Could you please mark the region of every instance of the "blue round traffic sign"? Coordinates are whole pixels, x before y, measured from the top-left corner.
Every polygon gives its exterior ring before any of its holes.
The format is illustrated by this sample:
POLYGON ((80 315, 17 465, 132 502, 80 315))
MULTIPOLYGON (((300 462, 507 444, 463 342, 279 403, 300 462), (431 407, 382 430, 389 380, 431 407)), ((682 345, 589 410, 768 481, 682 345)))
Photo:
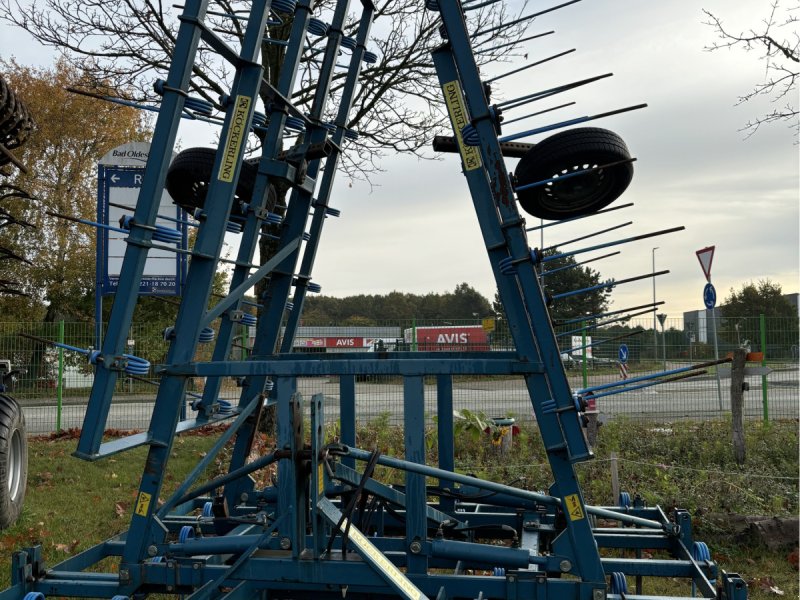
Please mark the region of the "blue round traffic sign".
POLYGON ((626 344, 620 344, 618 352, 618 358, 619 362, 623 364, 627 363, 629 352, 628 348, 626 344))
POLYGON ((711 283, 707 283, 704 288, 703 293, 703 300, 705 305, 707 309, 711 309, 715 306, 717 298, 715 288, 711 283))

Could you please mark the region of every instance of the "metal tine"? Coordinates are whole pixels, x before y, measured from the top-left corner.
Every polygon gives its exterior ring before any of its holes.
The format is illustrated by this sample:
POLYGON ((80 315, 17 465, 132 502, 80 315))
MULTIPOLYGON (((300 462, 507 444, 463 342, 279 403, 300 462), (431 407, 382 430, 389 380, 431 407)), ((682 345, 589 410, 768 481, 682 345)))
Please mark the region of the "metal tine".
POLYGON ((602 289, 611 289, 623 284, 630 283, 648 278, 652 278, 670 273, 669 269, 653 273, 649 273, 620 280, 609 280, 603 283, 597 285, 561 293, 551 296, 552 300, 558 300, 573 296, 582 294, 602 289))
POLYGON ((584 327, 580 327, 569 331, 557 334, 556 337, 563 337, 588 329, 594 329, 603 326, 622 321, 627 321, 634 317, 655 312, 657 309, 654 307, 642 311, 622 316, 617 318, 604 321, 600 321, 584 327))
POLYGON ((466 12, 486 7, 498 3, 504 0, 487 0, 478 4, 468 3, 466 2, 462 3, 462 11, 466 12))
POLYGON ((590 238, 599 235, 625 227, 632 224, 632 221, 628 221, 628 222, 604 229, 576 238, 559 243, 542 249, 544 251, 552 249, 590 238))
POLYGON ((546 98, 556 94, 589 84, 602 79, 613 76, 613 73, 607 73, 605 74, 596 76, 540 91, 496 104, 495 108, 502 108, 505 110, 510 110, 531 102, 546 98))
POLYGON ((603 259, 609 257, 621 254, 621 251, 617 251, 608 254, 584 261, 580 262, 576 262, 572 264, 566 265, 558 268, 540 272, 539 275, 543 277, 554 273, 573 268, 603 259))
MULTIPOLYGON (((200 226, 200 220, 190 221, 160 214, 156 214, 157 218, 196 228, 200 226)), ((268 213, 268 218, 266 219, 266 223, 273 224, 280 224, 282 219, 279 215, 272 213, 268 213)), ((112 202, 108 202, 109 206, 112 206, 133 211, 136 208, 112 202)), ((278 239, 277 236, 263 232, 259 232, 259 235, 271 239, 278 239)), ((239 221, 230 220, 229 223, 240 225, 239 221)), ((229 232, 236 233, 230 229, 229 232)))
POLYGON ((566 55, 575 52, 575 48, 559 53, 538 61, 489 79, 484 82, 487 83, 492 83, 503 78, 523 71, 545 63, 566 55))
MULTIPOLYGON (((192 227, 196 227, 200 224, 195 221, 190 221, 173 217, 167 216, 161 214, 157 214, 157 218, 177 223, 186 225, 192 227)), ((122 204, 109 201, 108 205, 114 207, 133 211, 136 208, 122 204)))
MULTIPOLYGON (((45 211, 47 215, 91 226, 121 233, 130 234, 129 230, 90 221, 49 211, 45 211)), ((159 244, 150 243, 150 247, 154 249, 164 250, 180 254, 184 254, 192 257, 195 253, 191 250, 185 250, 180 248, 159 244)), ((218 261, 230 264, 247 267, 251 269, 258 269, 259 265, 227 259, 220 257, 218 261)), ((160 226, 149 226, 138 224, 137 227, 153 231, 157 233, 160 226)))
POLYGON ((595 115, 585 116, 561 122, 506 136, 499 138, 499 142, 513 141, 525 137, 565 127, 622 113, 640 109, 649 106, 645 103, 632 106, 596 114, 595 115))
POLYGON ((536 116, 557 110, 563 108, 576 104, 575 101, 563 104, 547 109, 540 111, 535 112, 522 117, 520 117, 506 121, 502 121, 503 126, 516 122, 536 116))
POLYGON ((679 231, 685 230, 685 226, 679 226, 670 228, 619 240, 581 249, 540 258, 541 263, 549 262, 564 257, 608 247, 646 239, 679 231))
POLYGON ((590 217, 601 214, 626 208, 633 206, 635 203, 627 203, 616 206, 599 210, 593 213, 582 215, 548 223, 546 224, 543 223, 537 226, 526 228, 526 231, 532 231, 554 226, 590 217))
MULTIPOLYGON (((553 30, 539 34, 536 34, 519 40, 502 44, 488 48, 474 50, 473 54, 477 55, 486 53, 501 49, 506 47, 513 46, 535 39, 549 35, 554 34, 555 30, 553 30)), ((479 45, 483 43, 487 43, 491 40, 487 40, 478 44, 479 45)))
POLYGON ((627 333, 597 341, 592 343, 571 348, 563 351, 562 353, 571 353, 588 348, 591 348, 610 342, 628 338, 645 333, 645 330, 640 330, 628 333, 627 333))
MULTIPOLYGON (((700 370, 696 370, 662 380, 651 381, 638 385, 630 386, 597 394, 592 394, 592 398, 599 398, 618 394, 635 390, 678 381, 709 373, 705 368, 700 370)), ((622 380, 626 382, 630 380, 622 380)))
POLYGON ((626 384, 635 383, 661 377, 709 368, 709 367, 731 362, 732 358, 724 358, 686 367, 682 367, 653 374, 645 375, 625 380, 591 386, 577 390, 576 393, 581 394, 603 390, 626 385, 626 384))
POLYGON ((556 320, 553 324, 557 326, 570 324, 602 317, 618 314, 650 307, 654 308, 665 303, 664 301, 659 301, 657 302, 651 303, 603 313, 599 313, 592 315, 588 315, 568 320, 556 320))
POLYGON ((581 1, 582 0, 572 0, 547 9, 542 10, 498 26, 485 30, 477 32, 470 37, 473 37, 480 35, 484 35, 527 21, 534 19, 539 16, 549 13, 581 1))
POLYGON ((560 182, 566 179, 587 174, 607 168, 619 165, 631 163, 636 161, 636 158, 631 158, 629 159, 621 160, 576 171, 543 180, 520 186, 514 190, 517 192, 538 187, 541 187, 554 182, 560 182))

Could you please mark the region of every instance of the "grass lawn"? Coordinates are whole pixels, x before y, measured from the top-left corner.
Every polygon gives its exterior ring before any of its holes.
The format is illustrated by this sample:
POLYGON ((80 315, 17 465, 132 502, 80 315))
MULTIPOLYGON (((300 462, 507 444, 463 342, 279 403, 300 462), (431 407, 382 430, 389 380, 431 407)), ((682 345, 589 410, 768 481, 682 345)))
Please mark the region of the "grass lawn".
MULTIPOLYGON (((789 556, 793 549, 769 551, 734 538, 719 514, 794 516, 798 515, 798 431, 796 422, 771 423, 768 427, 756 422, 747 423, 747 463, 740 469, 733 460, 728 422, 650 424, 620 420, 602 426, 594 461, 577 466, 587 503, 601 505, 611 504, 609 453, 618 453, 621 490, 641 494, 649 504, 690 509, 694 517, 695 538, 707 542, 713 557, 724 570, 739 572, 750 584, 750 598, 761 599, 784 597, 798 598, 798 571, 789 556)), ((13 551, 38 542, 43 544, 45 559, 50 566, 127 528, 146 454, 144 447, 92 464, 70 457, 77 444, 74 439, 32 438, 29 443, 29 467, 27 495, 23 515, 14 526, 0 533, 0 590, 9 584, 10 558, 13 551)), ((546 489, 552 479, 537 429, 524 426, 515 440, 513 452, 498 461, 497 450, 477 432, 463 431, 457 435, 457 466, 460 471, 534 490, 546 489)), ((174 489, 214 442, 217 435, 185 435, 176 440, 166 479, 166 494, 174 489)), ((378 420, 360 427, 358 445, 364 448, 378 447, 387 454, 402 456, 402 432, 378 420)), ((645 593, 688 593, 688 583, 672 589, 655 588, 645 582, 645 593)), ((389 481, 397 476, 379 467, 375 477, 389 481)), ((429 463, 436 464, 434 431, 430 431, 431 447, 429 463)), ((224 460, 218 459, 212 468, 216 474, 225 470, 224 460)))

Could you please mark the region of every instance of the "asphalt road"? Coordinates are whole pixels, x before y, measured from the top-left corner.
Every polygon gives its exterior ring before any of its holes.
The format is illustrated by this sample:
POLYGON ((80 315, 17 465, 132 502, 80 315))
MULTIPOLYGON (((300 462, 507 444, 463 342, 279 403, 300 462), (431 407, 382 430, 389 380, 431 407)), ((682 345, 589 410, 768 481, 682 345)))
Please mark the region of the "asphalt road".
MULTIPOLYGON (((658 419, 705 418, 716 417, 729 411, 730 379, 722 379, 722 411, 715 378, 671 383, 600 398, 596 401, 602 420, 621 415, 658 419)), ((514 416, 519 420, 532 419, 532 409, 522 378, 518 379, 454 382, 454 410, 465 409, 482 412, 490 416, 514 416)), ((401 423, 403 411, 402 385, 398 383, 376 383, 364 382, 356 385, 356 409, 359 420, 370 421, 388 413, 390 422, 401 423)), ((768 402, 770 415, 776 418, 798 418, 800 410, 800 393, 797 369, 786 369, 768 375, 769 388, 768 402)), ((107 428, 126 429, 147 429, 152 411, 152 399, 124 395, 116 397, 109 414, 107 428)), ((23 404, 28 433, 48 433, 56 429, 56 409, 52 402, 29 400, 23 404)), ((299 380, 298 389, 308 400, 315 393, 324 393, 326 418, 333 419, 339 415, 339 386, 335 380, 304 378, 299 380)), ((748 377, 751 390, 745 393, 745 417, 761 418, 763 409, 760 377, 748 377)), ((86 406, 73 400, 62 408, 61 428, 81 428, 86 406)), ((425 397, 426 415, 436 415, 436 388, 426 385, 425 397)), ((574 389, 580 387, 579 375, 570 373, 570 382, 574 389)), ((226 397, 236 399, 236 390, 231 390, 226 397)))

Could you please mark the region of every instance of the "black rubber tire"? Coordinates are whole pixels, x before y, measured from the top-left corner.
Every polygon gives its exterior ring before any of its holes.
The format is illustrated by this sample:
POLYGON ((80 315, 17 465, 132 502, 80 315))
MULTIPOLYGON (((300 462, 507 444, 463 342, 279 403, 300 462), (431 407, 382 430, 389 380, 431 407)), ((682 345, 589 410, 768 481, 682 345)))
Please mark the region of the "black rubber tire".
MULTIPOLYGON (((216 153, 216 149, 199 147, 184 150, 176 156, 169 167, 166 179, 166 188, 175 203, 191 213, 197 208, 203 208, 211 177, 216 153)), ((234 204, 231 210, 231 216, 242 216, 241 203, 250 201, 257 171, 257 167, 244 161, 241 170, 235 194, 234 204)))
POLYGON ((14 524, 21 513, 23 507, 26 489, 28 462, 28 451, 25 421, 23 411, 15 399, 6 394, 0 394, 0 529, 4 529, 14 524))
MULTIPOLYGON (((586 168, 630 159, 628 148, 618 135, 608 130, 597 128, 577 128, 558 133, 536 144, 520 161, 515 171, 517 182, 516 187, 545 180, 586 168)), ((562 182, 554 182, 517 193, 520 205, 526 212, 541 219, 560 220, 594 213, 617 199, 627 188, 633 176, 633 167, 630 162, 591 172, 581 176, 570 177, 562 182)))

